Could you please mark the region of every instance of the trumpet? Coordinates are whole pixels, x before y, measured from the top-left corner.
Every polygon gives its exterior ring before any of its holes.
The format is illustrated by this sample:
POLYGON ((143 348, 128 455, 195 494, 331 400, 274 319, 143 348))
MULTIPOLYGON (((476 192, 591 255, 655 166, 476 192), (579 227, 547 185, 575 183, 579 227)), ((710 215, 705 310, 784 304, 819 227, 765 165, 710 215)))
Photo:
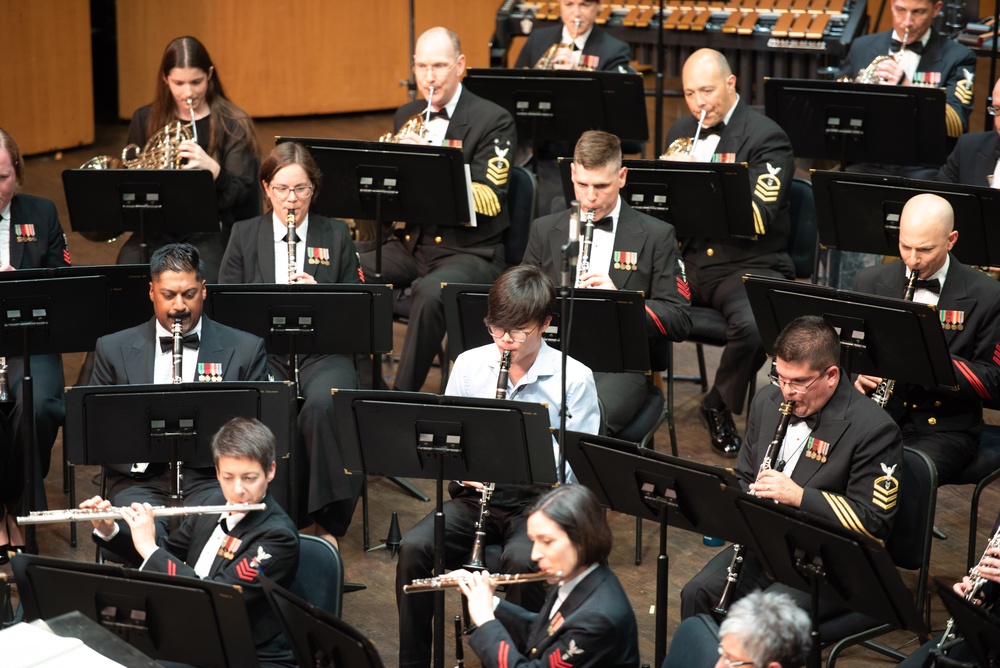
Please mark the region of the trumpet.
POLYGON ((289 209, 286 215, 287 233, 286 239, 287 241, 287 275, 289 284, 294 283, 294 277, 297 272, 297 260, 296 245, 297 239, 295 233, 296 222, 294 209, 289 209))
POLYGON ((434 91, 434 87, 430 85, 427 99, 428 103, 424 112, 411 116, 400 128, 395 134, 391 132, 383 134, 379 137, 378 141, 384 143, 399 143, 401 138, 410 133, 416 134, 420 139, 426 139, 428 134, 428 126, 432 109, 432 103, 434 91))
MULTIPOLYGON (((39 511, 31 511, 28 516, 19 516, 15 519, 19 525, 36 524, 45 524, 82 521, 111 520, 121 519, 123 507, 112 507, 102 511, 86 509, 74 509, 39 511)), ((152 508, 154 516, 160 517, 179 516, 191 514, 207 514, 240 513, 266 509, 266 503, 242 503, 231 505, 215 505, 180 507, 157 506, 152 508)))
POLYGON ((172 341, 172 363, 173 367, 172 384, 180 384, 184 382, 182 373, 183 361, 183 352, 182 327, 183 317, 176 317, 171 327, 172 341))
MULTIPOLYGON (((446 575, 420 579, 415 579, 408 585, 403 586, 404 593, 410 594, 431 592, 460 587, 460 583, 465 579, 446 575)), ((485 578, 494 586, 506 584, 518 584, 543 580, 561 579, 563 575, 562 571, 541 571, 533 573, 511 574, 490 574, 485 578)))
MULTIPOLYGON (((885 408, 894 390, 895 381, 890 379, 883 379, 876 388, 871 397, 881 408, 885 408)), ((913 301, 917 281, 920 273, 916 270, 912 270, 908 281, 903 299, 906 301, 913 301)))
MULTIPOLYGON (((979 567, 990 551, 1000 548, 1000 526, 996 532, 988 543, 980 560, 969 572, 970 584, 965 593, 965 600, 971 602, 975 600, 983 586, 989 581, 979 573, 979 567)), ((957 639, 954 618, 950 618, 943 635, 937 646, 937 651, 945 656, 957 639)))
POLYGON ((581 287, 582 279, 586 274, 590 272, 590 261, 593 242, 594 224, 594 210, 590 209, 587 213, 581 243, 581 256, 578 263, 578 275, 575 287, 581 287))

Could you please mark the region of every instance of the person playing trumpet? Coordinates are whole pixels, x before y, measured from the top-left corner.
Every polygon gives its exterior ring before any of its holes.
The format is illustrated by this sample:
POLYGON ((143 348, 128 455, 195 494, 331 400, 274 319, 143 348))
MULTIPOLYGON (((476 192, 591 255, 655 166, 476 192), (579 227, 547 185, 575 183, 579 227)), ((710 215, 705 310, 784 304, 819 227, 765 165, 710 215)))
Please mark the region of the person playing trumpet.
POLYGON ((551 69, 576 69, 583 66, 593 70, 624 72, 628 71, 631 52, 631 47, 594 24, 603 4, 600 0, 559 0, 561 24, 554 26, 533 30, 529 35, 514 64, 514 68, 532 68, 555 44, 560 47, 552 63, 551 69))
MULTIPOLYGON (((538 267, 523 265, 506 270, 490 288, 486 326, 495 343, 466 351, 457 357, 445 394, 460 396, 495 398, 502 352, 511 351, 506 397, 513 400, 546 403, 552 426, 559 426, 561 403, 561 354, 547 345, 541 336, 550 323, 556 300, 553 282, 538 267)), ((432 512, 407 532, 400 543, 396 577, 400 645, 399 662, 400 668, 428 667, 431 657, 431 621, 433 605, 432 597, 403 595, 402 587, 414 580, 430 577, 434 566, 434 518, 432 512)), ((545 488, 535 485, 496 484, 484 529, 487 543, 502 543, 501 573, 522 573, 537 570, 531 561, 532 546, 525 529, 528 507, 545 488)), ((456 568, 469 558, 474 542, 475 525, 480 515, 481 482, 465 481, 450 484, 452 499, 445 504, 445 567, 456 568)), ((567 365, 567 430, 596 434, 599 428, 600 414, 592 373, 586 366, 569 357, 567 365)), ((544 601, 538 583, 512 586, 506 598, 536 612, 544 601)), ((557 446, 553 438, 553 448, 558 462, 557 446)))

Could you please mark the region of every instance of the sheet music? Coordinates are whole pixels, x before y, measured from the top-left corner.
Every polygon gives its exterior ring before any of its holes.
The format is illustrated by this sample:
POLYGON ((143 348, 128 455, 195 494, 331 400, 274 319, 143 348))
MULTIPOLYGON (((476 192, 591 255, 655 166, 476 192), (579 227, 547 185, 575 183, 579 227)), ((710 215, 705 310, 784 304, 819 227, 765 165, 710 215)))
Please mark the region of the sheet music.
POLYGON ((25 623, 20 623, 0 631, 0 653, 5 668, 59 668, 69 665, 79 668, 124 668, 121 664, 105 657, 86 645, 79 638, 66 638, 48 632, 42 621, 41 626, 25 623))

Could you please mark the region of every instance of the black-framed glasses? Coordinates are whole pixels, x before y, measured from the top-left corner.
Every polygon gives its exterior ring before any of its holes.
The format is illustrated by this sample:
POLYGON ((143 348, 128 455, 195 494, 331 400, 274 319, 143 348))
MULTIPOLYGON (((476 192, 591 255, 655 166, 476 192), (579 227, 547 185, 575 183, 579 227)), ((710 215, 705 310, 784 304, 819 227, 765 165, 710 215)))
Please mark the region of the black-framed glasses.
POLYGON ((292 188, 284 185, 270 185, 271 191, 279 198, 283 200, 287 198, 291 192, 294 192, 298 198, 305 199, 310 198, 314 191, 314 185, 303 185, 292 188))
POLYGON ((995 116, 1000 115, 1000 105, 995 105, 993 106, 988 106, 987 111, 991 116, 995 116))
POLYGON ((803 394, 807 392, 810 387, 824 375, 822 371, 819 376, 806 384, 798 382, 791 382, 780 379, 773 365, 768 374, 768 378, 771 384, 780 388, 783 386, 788 388, 791 393, 798 394, 803 394))
POLYGON ((753 662, 749 660, 733 661, 726 656, 725 656, 723 647, 720 644, 717 649, 720 657, 727 668, 734 668, 742 666, 754 666, 753 662))
POLYGON ((487 329, 490 335, 496 339, 501 339, 507 334, 513 342, 522 343, 526 341, 529 334, 534 331, 535 327, 529 330, 510 329, 487 325, 487 329))

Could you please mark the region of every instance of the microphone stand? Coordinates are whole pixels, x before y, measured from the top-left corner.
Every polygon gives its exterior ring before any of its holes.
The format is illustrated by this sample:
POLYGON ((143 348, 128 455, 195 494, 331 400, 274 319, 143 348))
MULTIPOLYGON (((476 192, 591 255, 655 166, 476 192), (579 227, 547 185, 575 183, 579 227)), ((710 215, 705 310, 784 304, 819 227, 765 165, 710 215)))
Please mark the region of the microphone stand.
POLYGON ((557 441, 559 454, 557 465, 557 479, 560 486, 566 483, 565 435, 568 414, 567 407, 567 389, 566 378, 569 343, 570 339, 572 304, 576 281, 575 270, 579 254, 579 232, 580 210, 579 202, 574 200, 571 204, 572 210, 569 221, 569 232, 567 241, 561 248, 561 278, 559 292, 561 298, 560 319, 561 385, 561 398, 560 417, 557 441))

